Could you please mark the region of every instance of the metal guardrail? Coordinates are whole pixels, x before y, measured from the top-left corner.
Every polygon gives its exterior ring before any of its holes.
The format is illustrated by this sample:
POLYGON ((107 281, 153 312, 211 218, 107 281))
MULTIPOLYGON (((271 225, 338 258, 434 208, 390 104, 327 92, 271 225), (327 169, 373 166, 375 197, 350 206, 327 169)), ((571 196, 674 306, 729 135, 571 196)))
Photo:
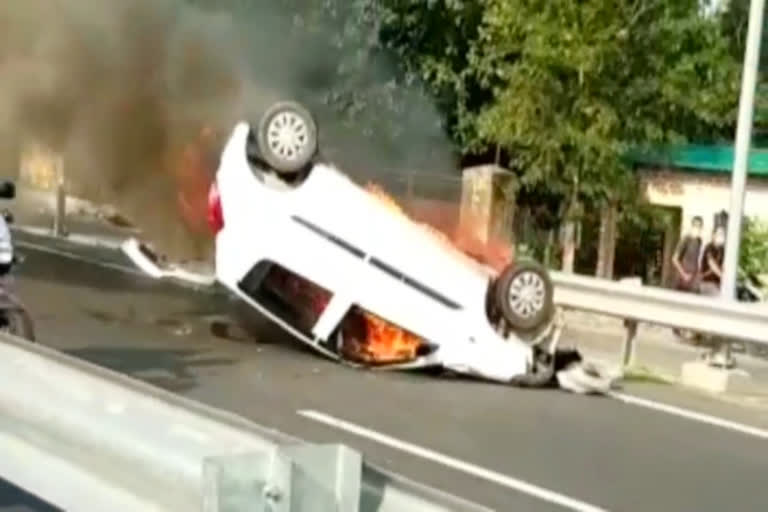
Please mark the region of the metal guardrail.
POLYGON ((632 346, 639 322, 712 334, 723 338, 768 344, 768 314, 754 304, 723 301, 716 297, 709 297, 670 290, 553 271, 551 274, 555 288, 555 304, 566 309, 575 309, 624 319, 627 332, 625 347, 625 364, 629 362, 633 348, 632 346))
POLYGON ((488 512, 485 508, 410 481, 366 463, 358 453, 343 445, 314 445, 259 426, 240 417, 204 405, 44 347, 1 334, 0 345, 0 476, 63 510, 133 512, 200 510, 207 512, 385 512, 406 511, 443 512, 447 511, 488 512))

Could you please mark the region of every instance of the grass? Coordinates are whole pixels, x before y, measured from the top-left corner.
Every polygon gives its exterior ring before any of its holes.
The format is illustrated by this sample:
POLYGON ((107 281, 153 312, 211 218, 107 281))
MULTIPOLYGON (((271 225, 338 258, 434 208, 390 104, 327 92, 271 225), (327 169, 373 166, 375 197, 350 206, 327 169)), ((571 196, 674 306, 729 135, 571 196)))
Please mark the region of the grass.
POLYGON ((661 384, 670 385, 675 384, 675 380, 672 378, 656 372, 645 366, 630 366, 625 369, 623 379, 624 382, 661 384))

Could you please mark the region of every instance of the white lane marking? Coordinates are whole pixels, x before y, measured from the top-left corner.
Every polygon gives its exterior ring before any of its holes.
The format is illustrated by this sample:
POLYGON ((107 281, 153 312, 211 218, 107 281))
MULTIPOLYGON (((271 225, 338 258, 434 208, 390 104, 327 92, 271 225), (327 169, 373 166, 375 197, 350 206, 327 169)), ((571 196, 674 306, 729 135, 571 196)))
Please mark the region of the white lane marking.
POLYGON ((654 401, 620 393, 611 393, 610 396, 625 403, 658 411, 673 415, 690 420, 699 422, 751 436, 757 437, 763 439, 768 439, 768 430, 764 430, 759 428, 709 415, 654 401))
POLYGON ((139 270, 116 264, 91 259, 74 253, 37 244, 24 241, 16 241, 16 245, 37 251, 51 254, 67 258, 98 266, 115 270, 126 273, 148 277, 146 274, 139 270))
POLYGON ((408 442, 397 439, 387 435, 334 417, 314 410, 298 410, 297 414, 307 418, 339 429, 376 442, 394 449, 437 463, 455 470, 463 472, 515 490, 574 511, 583 512, 608 512, 601 508, 530 483, 484 468, 408 442))

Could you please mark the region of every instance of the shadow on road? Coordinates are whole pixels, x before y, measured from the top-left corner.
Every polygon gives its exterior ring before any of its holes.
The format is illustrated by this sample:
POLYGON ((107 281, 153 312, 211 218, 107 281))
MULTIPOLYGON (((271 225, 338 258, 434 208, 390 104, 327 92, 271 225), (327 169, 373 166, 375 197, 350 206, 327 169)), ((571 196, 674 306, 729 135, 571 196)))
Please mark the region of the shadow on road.
POLYGON ((7 481, 0 479, 0 512, 62 512, 61 510, 45 502, 33 495, 19 488, 7 481))
POLYGON ((70 355, 119 372, 173 392, 182 393, 198 386, 198 375, 196 369, 230 366, 236 362, 232 359, 205 356, 205 351, 188 349, 178 350, 99 347, 88 347, 65 351, 70 355))

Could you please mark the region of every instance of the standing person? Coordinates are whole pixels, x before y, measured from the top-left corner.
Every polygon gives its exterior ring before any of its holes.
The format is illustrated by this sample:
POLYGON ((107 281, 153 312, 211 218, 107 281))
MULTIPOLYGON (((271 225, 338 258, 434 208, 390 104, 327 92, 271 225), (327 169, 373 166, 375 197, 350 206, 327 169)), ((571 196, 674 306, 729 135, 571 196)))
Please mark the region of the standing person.
POLYGON ((710 296, 719 294, 720 289, 724 256, 725 230, 723 226, 718 226, 714 229, 711 242, 706 245, 702 256, 701 267, 701 293, 710 296))
MULTIPOLYGON (((717 296, 720 292, 725 249, 726 230, 721 224, 714 228, 711 242, 706 245, 703 252, 701 264, 701 279, 700 290, 701 294, 709 296, 717 296)), ((735 363, 730 353, 728 340, 717 336, 706 336, 707 344, 711 346, 712 350, 708 357, 710 363, 729 368, 735 363)))
POLYGON ((695 292, 697 282, 699 266, 699 259, 702 243, 701 232, 703 224, 703 219, 699 215, 692 218, 690 230, 681 240, 675 250, 672 259, 672 263, 676 272, 675 281, 673 286, 677 291, 695 292))

